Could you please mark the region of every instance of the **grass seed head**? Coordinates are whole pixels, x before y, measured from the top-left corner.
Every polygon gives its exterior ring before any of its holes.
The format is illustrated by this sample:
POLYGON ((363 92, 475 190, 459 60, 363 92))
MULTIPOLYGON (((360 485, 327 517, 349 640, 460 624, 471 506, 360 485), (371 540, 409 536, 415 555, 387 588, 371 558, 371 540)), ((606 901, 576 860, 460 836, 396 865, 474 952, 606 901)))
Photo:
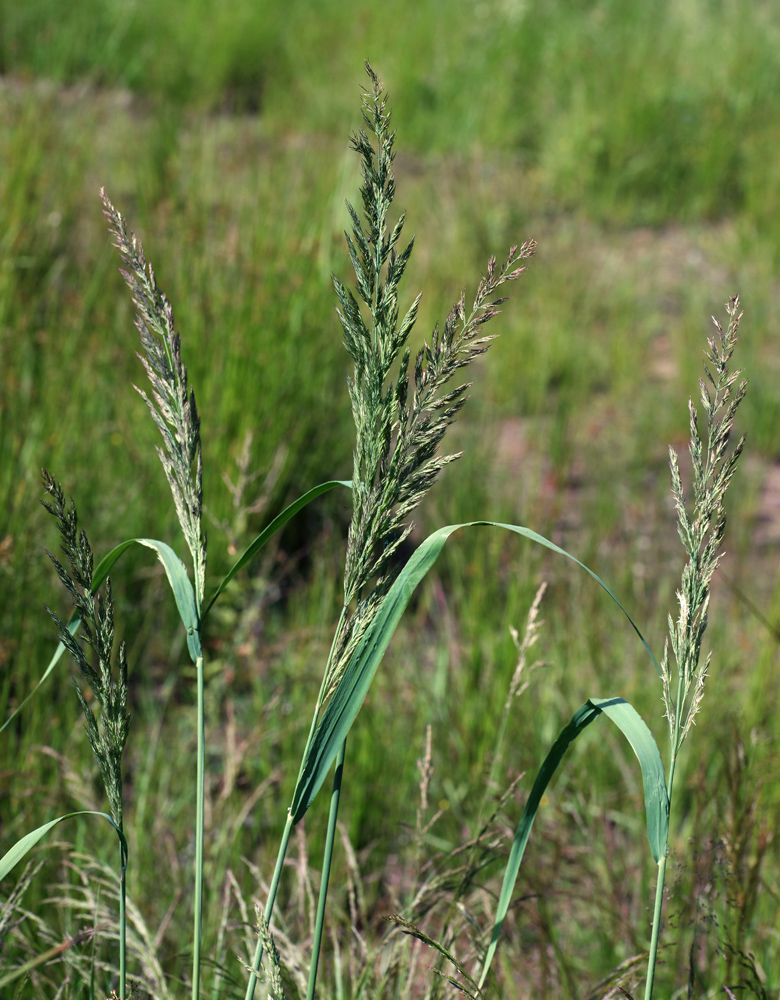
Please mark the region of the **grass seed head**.
POLYGON ((483 335, 483 326, 501 311, 497 307, 506 299, 493 297, 500 286, 519 277, 536 248, 533 241, 512 248, 501 268, 492 256, 480 283, 470 312, 466 313, 465 292, 453 306, 442 328, 438 325, 418 353, 410 376, 411 353, 406 344, 417 317, 420 295, 415 298, 403 318, 399 320, 398 289, 414 246, 414 239, 398 250, 406 216, 402 214, 391 230, 387 217, 396 192, 393 171, 395 132, 391 131, 387 98, 374 71, 366 64, 370 82, 363 101, 364 128, 351 137, 351 146, 361 159, 363 220, 351 204, 347 205, 353 229, 345 237, 356 280, 355 295, 333 276, 345 346, 355 365, 348 384, 356 433, 353 464, 353 515, 349 531, 344 584, 346 608, 353 607, 352 614, 344 617, 324 697, 331 694, 355 646, 377 612, 398 571, 395 562, 399 548, 414 527, 408 519, 434 485, 442 469, 460 455, 439 455, 439 444, 465 401, 469 383, 449 387, 453 376, 487 350, 492 337, 483 335), (401 358, 398 375, 391 379, 391 369, 401 358), (360 302, 369 309, 370 319, 364 318, 360 302))
POLYGON ((164 446, 156 449, 170 487, 178 519, 193 560, 196 597, 199 609, 205 593, 206 537, 202 527, 203 498, 200 423, 193 389, 189 386, 187 370, 182 361, 180 339, 175 330, 171 304, 157 285, 152 265, 147 262, 140 240, 127 229, 126 221, 101 189, 105 216, 126 269, 119 269, 132 293, 137 312, 135 324, 139 332, 144 355, 139 355, 152 388, 152 396, 135 387, 146 403, 163 439, 164 446))
POLYGON ((721 547, 726 527, 725 497, 744 445, 742 436, 729 454, 729 447, 736 411, 746 392, 747 381, 738 382, 741 371, 729 371, 741 317, 738 296, 725 303, 729 320, 726 329, 713 317, 717 335, 708 339, 708 349, 704 366, 706 379, 700 380, 700 397, 706 417, 706 447, 700 434, 696 407, 689 399, 690 453, 692 468, 692 511, 688 513, 676 452, 670 447, 670 460, 672 491, 677 512, 678 532, 688 558, 677 595, 679 614, 676 623, 669 616, 669 643, 665 650, 662 666, 663 696, 675 756, 701 707, 710 657, 701 665, 702 640, 707 626, 711 579, 721 559, 721 547), (676 663, 678 684, 674 694, 668 658, 669 646, 676 663))
POLYGON ((128 671, 125 642, 120 643, 117 657, 118 677, 113 677, 112 664, 115 633, 113 600, 110 578, 106 578, 104 593, 92 591, 92 552, 85 531, 78 531, 78 518, 74 502, 67 506, 62 489, 53 477, 43 471, 43 483, 53 502, 43 502, 44 507, 56 518, 60 532, 62 547, 72 571, 72 576, 52 554, 48 553, 62 582, 73 602, 84 641, 96 656, 98 666, 93 666, 84 648, 68 627, 51 609, 47 609, 57 628, 60 640, 74 661, 101 708, 99 723, 77 684, 76 691, 85 719, 85 731, 100 771, 114 821, 121 830, 123 810, 121 764, 129 730, 128 697, 128 671))

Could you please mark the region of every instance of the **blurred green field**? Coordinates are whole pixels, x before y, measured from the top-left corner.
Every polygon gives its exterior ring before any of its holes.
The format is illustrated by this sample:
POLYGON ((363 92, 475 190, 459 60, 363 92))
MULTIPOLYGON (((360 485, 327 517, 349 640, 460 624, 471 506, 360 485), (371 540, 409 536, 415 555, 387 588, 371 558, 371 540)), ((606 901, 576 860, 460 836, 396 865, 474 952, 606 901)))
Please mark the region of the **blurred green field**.
MULTIPOLYGON (((749 444, 730 499, 724 570, 716 584, 707 642, 715 651, 703 712, 680 766, 659 996, 777 995, 780 990, 780 772, 777 753, 780 505, 779 195, 780 13, 772 2, 417 2, 392 5, 173 2, 85 0, 64 9, 45 0, 0 1, 0 696, 3 717, 27 694, 50 658, 55 633, 43 605, 65 614, 65 598, 42 549, 57 547, 53 524, 39 504, 41 466, 61 478, 99 555, 129 536, 176 539, 174 514, 154 448, 157 433, 131 383, 143 381, 129 301, 99 207, 101 185, 140 236, 173 308, 202 421, 210 568, 215 581, 271 514, 318 481, 350 477, 351 422, 331 272, 348 281, 344 199, 357 200, 358 165, 345 140, 356 126, 366 56, 387 84, 398 132, 397 203, 418 239, 407 276, 407 301, 424 289, 416 344, 443 318, 463 287, 472 295, 488 257, 533 236, 540 253, 514 287, 449 446, 465 450, 422 510, 414 539, 441 524, 483 517, 529 525, 570 549, 614 587, 659 655, 682 564, 667 476, 667 445, 687 446, 687 396, 696 394, 710 315, 738 291, 745 311, 738 361, 751 383, 738 423, 749 444), (248 434, 251 482, 237 507, 228 487, 248 434)), ((581 572, 519 542, 482 530, 454 539, 412 608, 349 740, 350 787, 342 816, 364 878, 365 911, 351 914, 344 857, 335 876, 333 926, 344 950, 346 996, 360 955, 349 926, 373 949, 421 875, 413 837, 426 725, 432 726, 432 804, 443 808, 424 849, 445 854, 471 838, 516 655, 507 626, 521 627, 539 581, 548 581, 538 654, 545 662, 513 709, 502 787, 527 770, 498 826, 508 835, 549 742, 587 696, 620 694, 635 702, 665 750, 660 684, 635 637, 581 572)), ((228 592, 208 635, 210 771, 206 952, 216 953, 228 867, 246 900, 264 897, 244 858, 267 880, 336 616, 349 498, 332 493, 295 521, 266 558, 228 592)), ((646 949, 654 876, 641 825, 642 789, 633 759, 605 729, 580 740, 538 820, 502 955, 502 997, 597 997, 602 979, 636 956, 646 949)), ((128 553, 114 575, 136 693, 128 764, 130 884, 175 995, 188 966, 192 795, 185 779, 195 740, 191 675, 164 579, 143 553, 128 553)), ((101 802, 66 665, 1 737, 0 849, 52 815, 101 802)), ((74 909, 44 903, 57 880, 79 884, 65 849, 54 849, 25 902, 47 920, 7 939, 2 960, 15 964, 76 931, 74 909)), ((284 887, 282 925, 299 944, 309 935, 303 861, 284 887)), ((73 848, 113 860, 100 831, 61 827, 73 848)), ((500 869, 492 864, 469 903, 486 926, 500 869)), ((309 864, 317 870, 323 804, 305 820, 309 864)), ((28 987, 53 997, 68 968, 58 963, 28 987)), ((335 951, 326 955, 322 995, 340 996, 335 951)), ((226 931, 231 948, 243 942, 242 916, 234 898, 226 931)), ((432 979, 424 956, 411 996, 432 979)))

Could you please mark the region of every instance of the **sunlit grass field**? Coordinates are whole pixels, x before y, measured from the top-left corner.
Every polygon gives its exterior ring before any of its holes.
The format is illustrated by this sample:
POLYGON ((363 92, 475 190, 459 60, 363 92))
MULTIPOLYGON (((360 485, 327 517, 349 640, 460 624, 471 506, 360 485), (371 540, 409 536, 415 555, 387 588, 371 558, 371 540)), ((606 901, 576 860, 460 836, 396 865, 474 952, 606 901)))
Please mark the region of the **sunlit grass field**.
MULTIPOLYGON (((730 497, 725 559, 716 581, 706 644, 715 651, 705 702, 678 773, 658 996, 774 996, 780 991, 780 768, 777 749, 780 618, 780 369, 778 267, 780 256, 780 15, 770 2, 398 3, 391 11, 351 4, 137 3, 0 3, 0 696, 4 718, 33 688, 57 639, 44 605, 68 612, 44 550, 58 544, 40 501, 40 468, 54 472, 73 496, 98 556, 129 536, 174 540, 175 519, 154 447, 156 431, 132 385, 143 380, 131 310, 99 206, 102 185, 141 238, 173 307, 202 422, 210 571, 216 580, 273 514, 318 481, 349 478, 353 443, 343 344, 330 275, 349 280, 344 199, 356 202, 359 176, 346 136, 357 126, 363 59, 369 57, 388 88, 398 134, 397 199, 417 240, 407 277, 408 298, 424 289, 415 347, 465 289, 471 296, 489 255, 530 237, 540 249, 494 326, 500 337, 474 369, 472 395, 452 434, 464 457, 448 469, 418 517, 413 543, 438 525, 485 517, 529 525, 575 553, 615 589, 659 656, 683 561, 668 481, 667 444, 686 449, 689 396, 697 397, 704 341, 727 296, 740 293, 744 316, 736 359, 751 383, 737 422, 749 443, 730 497), (251 474, 240 497, 228 486, 251 474)), ((457 865, 447 854, 474 837, 500 715, 517 659, 508 626, 522 627, 539 583, 548 582, 536 655, 544 662, 513 706, 499 792, 525 771, 501 817, 495 852, 505 854, 534 773, 555 735, 587 696, 620 693, 634 701, 665 749, 660 684, 638 641, 587 576, 516 539, 479 532, 453 540, 408 612, 350 737, 351 782, 341 815, 354 854, 338 852, 321 995, 342 997, 418 884, 457 865), (442 811, 420 848, 415 838, 426 727, 431 726, 430 813, 442 811)), ((349 496, 331 493, 306 510, 251 571, 237 579, 209 623, 207 680, 208 784, 205 952, 226 965, 218 996, 242 996, 245 925, 265 891, 305 729, 338 611, 349 496)), ((592 733, 577 743, 539 814, 499 957, 505 997, 599 997, 617 966, 630 992, 641 979, 655 883, 641 818, 642 788, 633 758, 611 735, 592 733)), ((161 568, 129 551, 112 580, 131 666, 132 732, 128 750, 128 880, 172 996, 184 995, 190 944, 193 676, 161 568)), ((73 808, 103 808, 66 661, 0 738, 0 852, 30 828, 73 808)), ((98 830, 73 824, 39 851, 46 862, 24 901, 43 920, 6 939, 0 970, 36 956, 80 930, 72 898, 88 859, 115 860, 98 830)), ((310 934, 308 875, 320 864, 324 804, 314 805, 282 889, 280 917, 293 967, 310 934)), ((25 986, 22 996, 53 996, 87 996, 73 956, 92 952, 82 940, 25 986)), ((485 869, 469 905, 486 925, 500 877, 498 863, 485 869)), ((424 954, 407 996, 426 996, 435 955, 424 954)))

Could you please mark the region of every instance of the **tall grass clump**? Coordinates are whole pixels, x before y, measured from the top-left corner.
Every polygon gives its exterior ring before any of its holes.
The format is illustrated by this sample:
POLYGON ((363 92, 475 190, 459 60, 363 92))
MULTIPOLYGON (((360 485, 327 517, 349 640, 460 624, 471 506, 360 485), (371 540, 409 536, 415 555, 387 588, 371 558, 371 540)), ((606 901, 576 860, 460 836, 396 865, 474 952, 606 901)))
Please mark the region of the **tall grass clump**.
MULTIPOLYGON (((678 754, 700 708, 711 657, 700 659, 712 578, 718 564, 726 524, 724 500, 742 449, 742 441, 729 453, 730 434, 746 386, 730 368, 739 322, 738 299, 728 302, 729 324, 710 340, 700 398, 706 413, 706 441, 701 440, 695 407, 689 406, 694 508, 687 510, 676 454, 672 451, 672 486, 678 513, 678 528, 687 558, 679 594, 679 619, 669 621, 669 640, 660 664, 625 607, 599 576, 563 548, 528 527, 482 520, 436 528, 401 562, 402 545, 411 543, 412 515, 457 454, 439 452, 447 431, 465 402, 469 384, 461 377, 494 339, 483 328, 500 313, 502 285, 519 277, 536 248, 532 240, 511 248, 502 265, 492 256, 468 308, 464 292, 413 358, 408 342, 418 316, 420 295, 402 312, 400 288, 415 242, 401 243, 405 215, 393 220, 395 135, 381 82, 367 63, 369 82, 363 101, 363 126, 350 141, 360 163, 362 212, 347 204, 352 229, 345 239, 355 278, 354 290, 333 277, 345 347, 354 367, 347 383, 355 428, 352 481, 331 480, 309 490, 267 524, 208 596, 200 420, 169 301, 159 288, 141 244, 103 191, 103 207, 133 300, 149 390, 139 390, 163 439, 157 448, 191 564, 189 570, 169 543, 139 536, 114 547, 94 568, 91 548, 56 479, 43 475, 70 568, 51 558, 75 608, 68 623, 54 616, 61 642, 40 683, 53 672, 64 649, 72 655, 99 708, 99 719, 83 691, 78 693, 90 744, 102 775, 120 845, 119 990, 126 999, 132 972, 127 969, 125 872, 129 850, 123 833, 122 756, 129 733, 127 657, 121 645, 113 668, 114 610, 109 572, 133 543, 153 550, 164 567, 185 633, 196 682, 196 757, 193 770, 192 968, 189 986, 194 1000, 202 995, 207 731, 205 705, 204 622, 225 588, 291 518, 319 496, 336 487, 350 489, 353 502, 345 553, 340 608, 305 738, 298 748, 299 766, 263 908, 259 906, 242 991, 251 1000, 261 978, 268 996, 281 997, 286 989, 284 944, 275 939, 274 910, 293 833, 332 772, 331 794, 310 947, 297 949, 308 965, 306 1000, 315 998, 341 799, 351 789, 347 739, 406 606, 452 535, 467 528, 499 527, 574 562, 608 594, 648 655, 661 680, 672 748, 668 772, 648 725, 628 701, 615 692, 588 698, 553 742, 536 775, 517 824, 490 926, 474 928, 475 953, 465 957, 400 915, 394 927, 433 948, 454 975, 438 974, 474 1000, 494 987, 493 963, 533 825, 546 791, 572 742, 603 714, 621 731, 638 760, 643 780, 647 840, 658 876, 645 982, 645 1000, 652 998, 660 937, 670 811, 678 754), (78 634, 99 659, 91 665, 78 634)), ((495 722, 497 737, 489 784, 497 780, 512 700, 523 689, 527 655, 536 637, 541 589, 532 607, 508 698, 495 722)), ((30 832, 0 857, 0 879, 6 875, 68 813, 30 832)), ((417 847, 424 841, 431 749, 423 761, 417 847)), ((226 916, 219 930, 212 995, 217 1000, 229 987, 220 964, 226 916)), ((468 846, 473 855, 485 838, 487 801, 480 806, 481 831, 468 846)), ((29 964, 0 977, 0 986, 28 973, 29 964)), ((364 996, 365 977, 354 983, 355 997, 364 996)), ((501 809, 509 809, 511 786, 500 798, 501 809)), ((466 867, 471 881, 480 869, 471 860, 466 867)), ((250 923, 246 902, 240 899, 243 923, 250 923)), ((460 903, 460 887, 449 904, 452 913, 460 903)))

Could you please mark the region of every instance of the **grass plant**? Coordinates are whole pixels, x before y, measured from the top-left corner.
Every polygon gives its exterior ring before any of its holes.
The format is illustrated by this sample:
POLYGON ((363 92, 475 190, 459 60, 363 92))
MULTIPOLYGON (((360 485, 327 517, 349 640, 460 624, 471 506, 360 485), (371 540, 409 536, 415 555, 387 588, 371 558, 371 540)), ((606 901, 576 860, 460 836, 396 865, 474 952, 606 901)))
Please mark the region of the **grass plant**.
POLYGON ((128 668, 125 642, 120 643, 117 660, 119 675, 116 681, 112 679, 114 635, 114 608, 109 577, 105 578, 105 596, 92 591, 93 557, 86 533, 77 531, 78 520, 74 504, 68 510, 61 487, 45 472, 44 485, 54 502, 43 504, 57 520, 64 551, 70 565, 70 574, 53 555, 49 554, 59 577, 71 598, 85 641, 97 656, 98 668, 93 668, 71 629, 49 609, 58 630, 60 641, 74 660, 101 710, 99 725, 79 686, 75 689, 84 715, 86 735, 99 769, 109 803, 112 820, 120 836, 119 945, 119 986, 122 997, 126 992, 126 882, 127 848, 123 835, 123 801, 122 758, 129 734, 128 693, 128 668))
MULTIPOLYGON (((664 704, 669 725, 671 752, 666 793, 671 806, 677 760, 683 743, 700 711, 712 653, 701 663, 702 642, 708 621, 711 582, 721 558, 720 554, 726 523, 724 500, 744 445, 743 436, 729 454, 728 448, 736 412, 746 390, 746 381, 737 384, 741 372, 728 370, 736 344, 740 317, 738 297, 726 303, 729 320, 726 330, 713 318, 718 336, 710 339, 705 370, 707 381, 700 380, 700 399, 706 415, 706 446, 701 441, 696 410, 690 400, 690 455, 693 474, 692 488, 694 505, 692 515, 688 515, 676 451, 670 447, 672 489, 678 516, 678 530, 688 561, 684 568, 678 597, 679 617, 675 623, 669 615, 669 640, 677 674, 676 692, 666 645, 661 666, 664 704)), ((645 995, 646 1000, 652 997, 662 909, 666 862, 665 853, 660 859, 645 995)))
MULTIPOLYGON (((437 447, 465 400, 466 386, 449 380, 484 352, 489 341, 481 327, 495 316, 503 299, 493 298, 501 284, 519 276, 534 244, 514 247, 501 268, 492 257, 469 312, 461 295, 445 322, 419 350, 411 375, 409 339, 421 305, 418 297, 400 320, 398 288, 413 246, 397 250, 405 218, 391 225, 394 141, 382 88, 371 70, 364 106, 364 127, 351 142, 362 163, 364 223, 350 206, 352 230, 346 241, 356 280, 356 293, 334 278, 345 344, 356 368, 348 384, 356 434, 352 483, 327 481, 281 511, 246 548, 207 599, 202 462, 198 415, 170 309, 139 243, 107 198, 103 204, 132 289, 151 396, 142 392, 164 441, 158 449, 192 565, 192 576, 168 544, 138 537, 113 548, 94 571, 59 486, 47 479, 72 571, 57 570, 75 602, 77 621, 59 625, 63 645, 72 653, 101 704, 100 728, 81 694, 91 744, 105 778, 113 815, 121 787, 118 745, 126 731, 126 662, 120 653, 118 687, 111 679, 112 603, 107 574, 134 541, 156 551, 172 589, 193 664, 196 693, 194 876, 191 992, 201 996, 202 937, 206 915, 216 909, 205 893, 207 815, 215 804, 206 769, 208 696, 202 625, 229 583, 263 550, 274 534, 312 501, 337 486, 351 486, 353 504, 336 630, 328 652, 307 738, 287 748, 301 760, 281 842, 256 942, 249 949, 246 997, 254 995, 264 952, 270 995, 282 995, 287 955, 304 955, 309 967, 307 996, 314 997, 323 946, 329 877, 335 854, 340 798, 359 784, 360 755, 346 756, 346 739, 376 675, 391 638, 419 583, 431 572, 449 536, 470 525, 498 525, 582 566, 560 545, 527 528, 494 520, 451 524, 418 543, 408 519, 455 456, 440 456, 437 447), (272 920, 290 840, 334 765, 335 770, 310 947, 297 944, 272 920), (89 646, 94 635, 101 672, 92 670, 73 634, 79 621, 89 646), (417 547, 402 567, 398 556, 414 541, 417 547), (105 581, 105 599, 93 596, 105 581)), ((453 914, 495 856, 494 824, 511 808, 518 781, 511 781, 496 805, 481 797, 467 856, 456 880, 424 881, 390 931, 393 941, 407 935, 435 951, 438 976, 426 987, 431 997, 450 987, 476 996, 494 984, 492 964, 505 921, 526 843, 550 779, 575 736, 605 713, 627 737, 642 766, 649 843, 659 876, 644 997, 652 996, 661 921, 669 811, 677 754, 698 709, 709 660, 698 662, 712 582, 725 525, 722 502, 742 446, 727 454, 729 434, 744 390, 729 369, 738 323, 738 301, 730 301, 728 330, 710 343, 709 374, 715 396, 702 389, 708 436, 705 454, 692 407, 689 411, 695 511, 687 516, 678 468, 673 460, 673 486, 682 540, 690 562, 683 575, 679 623, 670 623, 671 650, 679 673, 676 695, 666 655, 659 666, 673 747, 668 779, 654 741, 638 713, 622 697, 589 698, 556 739, 524 806, 495 912, 473 932, 473 952, 461 957, 468 919, 457 925, 453 914), (427 930, 420 925, 435 900, 443 916, 427 930)), ((393 969, 373 976, 366 955, 362 972, 348 977, 354 995, 408 995, 420 951, 394 950, 393 969)), ((499 733, 487 785, 497 783, 509 703, 523 684, 517 663, 505 705, 499 698, 499 733)), ((220 917, 213 996, 237 996, 244 990, 222 968, 226 919, 220 917)), ((416 838, 418 855, 423 853, 435 821, 424 822, 431 771, 429 750, 424 756, 416 838)), ((0 862, 5 874, 54 825, 49 823, 21 839, 0 862)), ((358 864, 348 846, 350 898, 359 896, 358 864)), ((555 952, 569 986, 577 981, 560 946, 555 952)), ((536 634, 531 619, 526 640, 519 650, 521 664, 536 634)), ((298 861, 303 896, 311 878, 306 861, 298 861)), ((125 947, 121 947, 119 986, 126 996, 125 947)), ((336 995, 344 995, 344 975, 333 972, 336 995)), ((512 978, 504 966, 500 989, 509 987, 512 978)), ((122 834, 121 796, 114 822, 122 834)), ((349 902, 355 934, 358 903, 349 902)), ((228 868, 217 852, 208 863, 228 868)), ((583 568, 617 601, 601 579, 583 568)), ((341 945, 334 943, 337 970, 341 945)))

